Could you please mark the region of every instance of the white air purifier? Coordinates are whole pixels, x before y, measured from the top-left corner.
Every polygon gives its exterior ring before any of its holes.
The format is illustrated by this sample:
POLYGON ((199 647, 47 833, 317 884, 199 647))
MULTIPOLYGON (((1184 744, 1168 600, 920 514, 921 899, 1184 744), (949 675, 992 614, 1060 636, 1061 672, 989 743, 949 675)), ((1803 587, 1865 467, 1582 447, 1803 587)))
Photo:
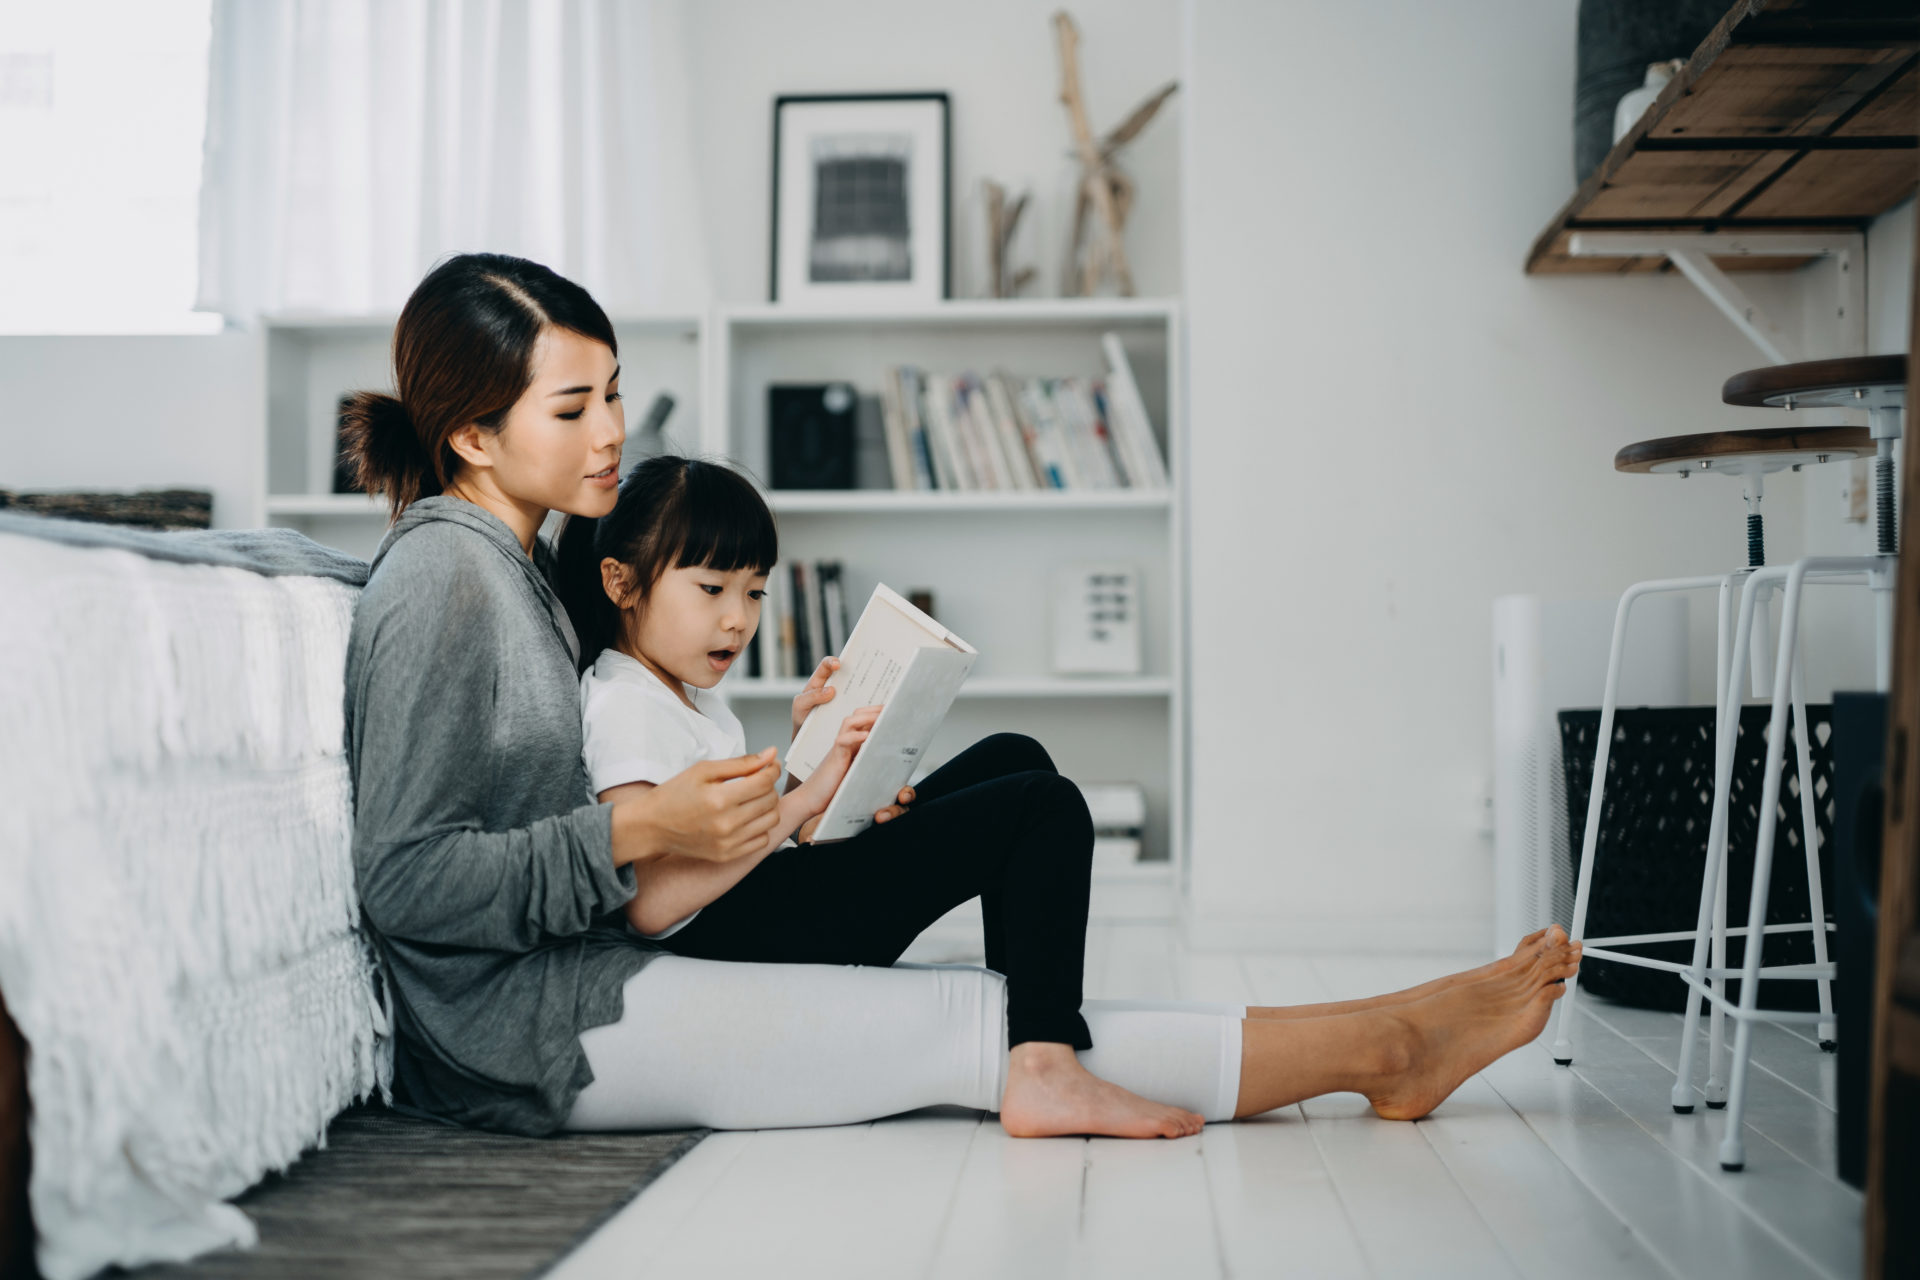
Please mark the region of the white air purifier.
MULTIPOLYGON (((1566 794, 1557 713, 1564 709, 1597 708, 1602 700, 1617 600, 1552 600, 1526 594, 1496 598, 1493 609, 1494 843, 1494 954, 1506 954, 1520 937, 1551 922, 1570 927, 1574 895, 1566 794)), ((1620 707, 1685 705, 1687 698, 1688 604, 1682 595, 1645 596, 1635 604, 1628 630, 1619 689, 1620 707)))

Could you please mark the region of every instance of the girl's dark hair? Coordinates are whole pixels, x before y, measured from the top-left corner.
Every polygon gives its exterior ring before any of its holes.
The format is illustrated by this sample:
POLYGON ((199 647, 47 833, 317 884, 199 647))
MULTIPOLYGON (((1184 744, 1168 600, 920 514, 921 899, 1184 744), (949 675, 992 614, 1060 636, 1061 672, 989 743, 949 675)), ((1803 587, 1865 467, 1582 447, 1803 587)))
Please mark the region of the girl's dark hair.
POLYGON ((629 566, 643 599, 669 568, 704 567, 724 572, 744 568, 769 573, 778 561, 777 531, 770 510, 748 477, 724 464, 659 454, 639 462, 622 480, 614 510, 600 519, 568 515, 557 551, 556 588, 581 643, 579 669, 589 667, 604 649, 615 646, 623 631, 622 613, 604 589, 600 563, 609 556, 629 566))
POLYGON ((410 295, 396 325, 391 350, 396 395, 362 391, 348 397, 341 411, 342 447, 359 483, 367 492, 385 495, 396 518, 412 501, 443 492, 462 464, 448 442, 451 433, 469 422, 494 431, 533 380, 535 348, 544 329, 558 326, 604 344, 617 355, 617 341, 606 314, 584 289, 540 264, 505 254, 478 253, 453 256, 434 267, 410 295))

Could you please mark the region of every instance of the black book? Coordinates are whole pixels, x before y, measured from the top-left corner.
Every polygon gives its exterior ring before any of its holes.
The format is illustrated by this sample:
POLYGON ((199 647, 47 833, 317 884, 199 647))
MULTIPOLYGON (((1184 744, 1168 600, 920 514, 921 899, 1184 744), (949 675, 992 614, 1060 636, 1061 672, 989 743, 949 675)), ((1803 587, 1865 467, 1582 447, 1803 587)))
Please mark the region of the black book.
POLYGON ((807 573, 803 561, 796 560, 790 566, 791 593, 789 598, 793 603, 792 613, 795 629, 795 672, 802 680, 810 679, 816 664, 813 654, 809 610, 806 606, 807 573))

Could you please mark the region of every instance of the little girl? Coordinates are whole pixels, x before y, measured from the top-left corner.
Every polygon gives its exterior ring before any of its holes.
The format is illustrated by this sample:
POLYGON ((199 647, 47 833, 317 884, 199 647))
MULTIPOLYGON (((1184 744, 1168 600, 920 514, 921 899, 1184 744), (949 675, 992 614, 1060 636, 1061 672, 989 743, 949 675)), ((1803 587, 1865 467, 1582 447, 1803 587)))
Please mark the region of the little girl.
MULTIPOLYGON (((666 781, 698 761, 745 755, 742 723, 712 691, 744 650, 757 628, 769 573, 777 560, 777 535, 767 507, 746 477, 720 464, 657 455, 638 464, 622 482, 614 511, 599 520, 570 520, 560 545, 561 583, 581 641, 584 757, 591 790, 601 802, 613 802, 666 781)), ((809 779, 780 798, 778 820, 761 848, 729 862, 682 868, 681 882, 655 874, 626 908, 631 928, 650 939, 667 938, 686 926, 706 903, 739 881, 768 854, 811 832, 877 717, 880 707, 865 707, 846 716, 831 752, 809 779)), ((828 657, 795 703, 796 727, 806 710, 833 693, 821 687, 838 661, 828 657)))

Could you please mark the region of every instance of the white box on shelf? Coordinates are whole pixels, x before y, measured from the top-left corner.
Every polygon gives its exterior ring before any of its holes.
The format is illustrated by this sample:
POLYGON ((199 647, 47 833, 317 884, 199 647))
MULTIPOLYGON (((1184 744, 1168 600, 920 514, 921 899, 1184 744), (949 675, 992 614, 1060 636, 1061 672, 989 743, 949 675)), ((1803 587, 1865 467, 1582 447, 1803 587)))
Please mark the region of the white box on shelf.
POLYGON ((1138 674, 1141 670, 1140 578, 1138 568, 1127 563, 1105 562, 1064 566, 1055 571, 1053 583, 1053 670, 1060 674, 1138 674))

